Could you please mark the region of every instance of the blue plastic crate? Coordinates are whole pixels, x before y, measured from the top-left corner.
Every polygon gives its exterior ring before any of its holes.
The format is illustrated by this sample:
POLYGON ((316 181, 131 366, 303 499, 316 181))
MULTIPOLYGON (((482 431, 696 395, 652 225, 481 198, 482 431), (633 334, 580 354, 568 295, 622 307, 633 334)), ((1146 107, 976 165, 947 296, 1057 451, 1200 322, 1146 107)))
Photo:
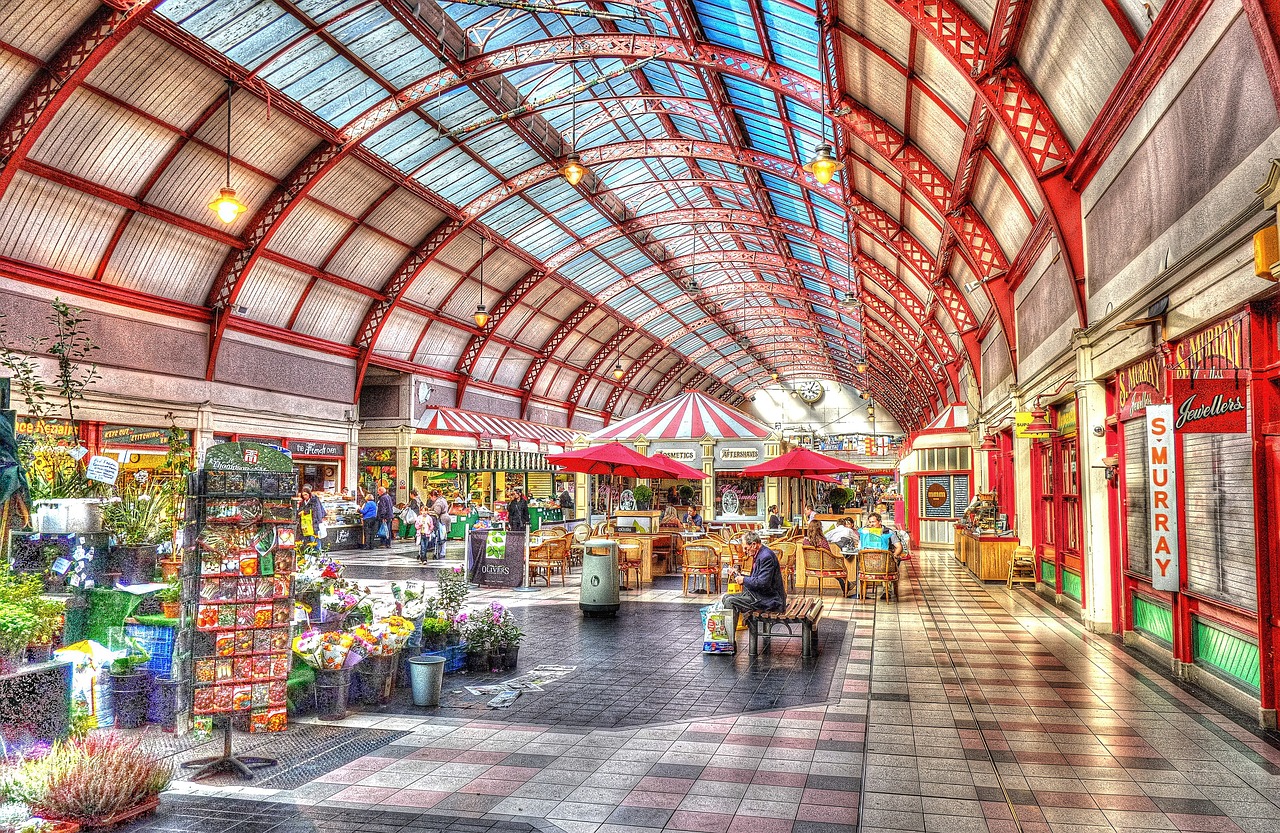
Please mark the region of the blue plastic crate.
POLYGON ((438 651, 423 652, 423 656, 441 656, 446 659, 444 671, 447 674, 456 672, 462 669, 466 663, 466 643, 462 643, 456 646, 449 646, 442 650, 438 651))
POLYGON ((152 672, 154 676, 166 677, 171 675, 176 633, 176 628, 168 626, 158 626, 125 624, 125 635, 137 641, 151 657, 143 667, 152 672))

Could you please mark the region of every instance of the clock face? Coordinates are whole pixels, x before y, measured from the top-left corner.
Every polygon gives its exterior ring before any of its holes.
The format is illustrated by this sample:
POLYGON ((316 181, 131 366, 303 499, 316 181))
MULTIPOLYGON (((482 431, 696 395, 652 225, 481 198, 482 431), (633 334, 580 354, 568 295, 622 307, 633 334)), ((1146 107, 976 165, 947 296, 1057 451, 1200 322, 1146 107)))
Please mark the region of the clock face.
POLYGON ((824 388, 821 382, 816 380, 810 380, 799 385, 797 389, 802 399, 806 402, 811 404, 815 403, 821 399, 824 393, 824 388))

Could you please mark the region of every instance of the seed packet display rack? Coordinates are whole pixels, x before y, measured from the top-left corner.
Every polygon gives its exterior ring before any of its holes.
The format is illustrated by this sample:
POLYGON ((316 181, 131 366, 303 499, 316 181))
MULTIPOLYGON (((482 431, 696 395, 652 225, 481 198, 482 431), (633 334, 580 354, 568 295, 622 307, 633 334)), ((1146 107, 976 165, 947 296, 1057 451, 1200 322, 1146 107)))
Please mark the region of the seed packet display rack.
POLYGON ((226 769, 252 780, 253 770, 277 764, 274 759, 234 756, 231 747, 232 718, 247 717, 251 733, 282 731, 287 728, 286 687, 291 661, 292 577, 295 567, 297 535, 296 475, 290 458, 272 447, 243 442, 221 444, 208 450, 204 469, 190 475, 186 538, 193 543, 184 562, 183 575, 182 682, 181 703, 189 709, 190 721, 223 732, 223 755, 188 762, 182 766, 195 769, 192 780, 226 769))

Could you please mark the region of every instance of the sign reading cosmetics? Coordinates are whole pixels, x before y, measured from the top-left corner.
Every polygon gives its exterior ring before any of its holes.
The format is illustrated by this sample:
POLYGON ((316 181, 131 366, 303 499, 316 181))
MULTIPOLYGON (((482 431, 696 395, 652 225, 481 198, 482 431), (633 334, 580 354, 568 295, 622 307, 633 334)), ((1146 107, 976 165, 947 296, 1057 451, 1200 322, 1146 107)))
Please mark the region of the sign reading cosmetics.
POLYGON ((1175 413, 1174 427, 1178 432, 1193 433, 1245 433, 1248 429, 1248 382, 1234 374, 1225 378, 1197 378, 1187 379, 1175 378, 1173 385, 1173 406, 1175 413))
POLYGON ((1179 589, 1180 574, 1178 536, 1178 512, 1175 461, 1173 442, 1175 417, 1174 406, 1150 404, 1145 407, 1147 433, 1151 555, 1152 573, 1152 588, 1176 593, 1179 589))
POLYGON ((661 443, 655 442, 648 448, 647 453, 651 455, 658 453, 662 453, 674 460, 696 468, 701 468, 702 454, 702 448, 700 444, 687 442, 677 443, 661 443))

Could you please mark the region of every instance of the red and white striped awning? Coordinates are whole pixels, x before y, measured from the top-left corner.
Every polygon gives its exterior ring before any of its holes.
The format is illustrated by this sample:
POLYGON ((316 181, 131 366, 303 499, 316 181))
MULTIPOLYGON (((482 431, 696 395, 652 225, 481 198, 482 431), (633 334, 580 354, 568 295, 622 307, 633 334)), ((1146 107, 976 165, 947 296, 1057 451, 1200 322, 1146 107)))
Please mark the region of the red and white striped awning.
POLYGON ((699 440, 707 436, 719 439, 763 439, 771 433, 769 428, 734 409, 700 392, 690 390, 667 402, 656 406, 589 435, 591 441, 629 440, 643 436, 650 440, 699 440))
POLYGON ((422 432, 474 436, 478 438, 498 438, 569 446, 580 433, 564 428, 543 425, 518 419, 476 413, 458 409, 441 407, 425 411, 415 426, 422 432))
POLYGON ((967 406, 962 404, 952 404, 943 409, 941 413, 924 428, 921 432, 944 431, 966 431, 969 423, 967 406))

